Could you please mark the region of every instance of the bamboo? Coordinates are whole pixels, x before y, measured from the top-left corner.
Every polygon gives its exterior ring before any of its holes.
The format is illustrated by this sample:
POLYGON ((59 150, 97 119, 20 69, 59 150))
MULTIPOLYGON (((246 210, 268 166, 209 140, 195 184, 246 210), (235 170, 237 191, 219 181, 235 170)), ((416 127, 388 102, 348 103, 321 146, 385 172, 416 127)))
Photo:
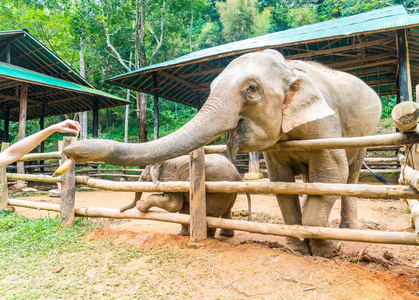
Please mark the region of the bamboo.
MULTIPOLYGON (((389 185, 347 184, 311 183, 291 182, 293 183, 285 182, 206 182, 205 184, 207 193, 246 193, 279 194, 297 194, 320 195, 353 196, 351 197, 381 198, 396 198, 419 199, 419 193, 413 188, 409 186, 389 185)), ((113 182, 105 180, 95 179, 89 178, 86 183, 90 187, 105 190, 125 192, 189 192, 189 182, 162 182, 157 185, 146 182, 113 182)))
MULTIPOLYGON (((320 239, 328 239, 357 242, 373 243, 392 244, 419 245, 417 241, 414 233, 404 232, 387 232, 367 230, 361 230, 334 228, 301 226, 299 225, 284 225, 260 223, 225 219, 211 217, 207 217, 208 228, 220 228, 245 231, 255 233, 293 237, 301 239, 309 238, 320 239)), ((95 207, 88 207, 80 208, 78 207, 74 209, 77 216, 94 217, 102 217, 118 219, 144 219, 185 224, 189 224, 190 216, 182 214, 150 211, 146 213, 142 213, 135 209, 128 210, 122 213, 115 209, 95 207)), ((59 211, 59 205, 35 202, 23 200, 9 199, 9 205, 23 207, 39 209, 45 209, 53 211, 59 211)))
MULTIPOLYGON (((7 173, 7 178, 9 179, 13 179, 17 180, 18 179, 28 181, 37 181, 41 182, 58 183, 61 181, 61 177, 54 177, 46 175, 28 174, 23 174, 7 173)), ((87 182, 89 178, 88 176, 76 176, 75 178, 75 182, 79 184, 87 184, 87 182)))
POLYGON ((368 164, 384 164, 395 163, 399 163, 399 159, 396 157, 369 157, 364 159, 364 162, 368 164))
POLYGON ((404 179, 407 180, 408 183, 417 190, 419 191, 419 171, 417 171, 411 168, 411 167, 407 165, 403 167, 403 171, 404 179))
MULTIPOLYGON (((2 167, 4 168, 0 168, 0 183, 1 187, 0 200, 0 209, 2 209, 6 208, 7 204, 8 194, 8 186, 6 170, 6 166, 2 167)), ((9 143, 2 143, 1 148, 2 153, 4 151, 9 147, 9 143)))
POLYGON ((195 150, 190 153, 190 202, 189 200, 190 208, 190 233, 191 241, 196 242, 201 241, 207 238, 206 213, 206 203, 205 180, 205 159, 203 146, 195 150))
MULTIPOLYGON (((139 173, 143 171, 145 169, 113 169, 99 168, 97 169, 91 169, 79 170, 75 172, 77 173, 92 172, 101 171, 118 172, 137 172, 139 173)), ((60 157, 61 159, 61 156, 60 157)))
POLYGON ((61 159, 61 153, 59 152, 52 152, 48 153, 33 153, 24 155, 23 157, 18 160, 20 161, 33 161, 42 160, 57 159, 61 159))
MULTIPOLYGON (((396 133, 390 134, 359 137, 332 138, 326 139, 296 140, 285 141, 279 142, 267 149, 262 151, 309 151, 327 149, 345 149, 372 148, 370 150, 374 150, 373 148, 377 148, 381 151, 391 151, 389 150, 383 150, 382 147, 402 145, 419 143, 419 132, 411 132, 407 133, 396 133)), ((205 154, 226 153, 226 145, 212 145, 210 146, 205 146, 205 154)))
POLYGON ((51 176, 46 175, 28 174, 23 174, 7 173, 7 178, 10 179, 19 180, 32 181, 47 182, 52 183, 56 183, 60 182, 60 177, 54 178, 51 176))
POLYGON ((419 105, 415 102, 410 101, 406 101, 398 104, 394 107, 391 114, 394 122, 398 129, 402 132, 412 132, 416 131, 417 125, 419 118, 419 105))
MULTIPOLYGON (((387 169, 372 169, 372 171, 378 174, 387 174, 400 173, 401 171, 401 169, 399 168, 389 168, 387 169)), ((361 169, 360 174, 371 174, 372 176, 371 172, 365 169, 361 169)))

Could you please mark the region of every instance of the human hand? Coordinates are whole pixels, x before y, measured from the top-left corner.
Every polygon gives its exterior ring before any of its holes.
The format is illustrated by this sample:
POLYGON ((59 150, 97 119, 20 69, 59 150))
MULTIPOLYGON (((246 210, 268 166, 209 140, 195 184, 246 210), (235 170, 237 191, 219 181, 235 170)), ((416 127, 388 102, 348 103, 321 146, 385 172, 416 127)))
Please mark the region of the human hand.
POLYGON ((50 127, 54 132, 67 133, 72 133, 76 135, 77 136, 81 128, 80 124, 76 121, 70 120, 66 120, 64 121, 50 126, 50 127))

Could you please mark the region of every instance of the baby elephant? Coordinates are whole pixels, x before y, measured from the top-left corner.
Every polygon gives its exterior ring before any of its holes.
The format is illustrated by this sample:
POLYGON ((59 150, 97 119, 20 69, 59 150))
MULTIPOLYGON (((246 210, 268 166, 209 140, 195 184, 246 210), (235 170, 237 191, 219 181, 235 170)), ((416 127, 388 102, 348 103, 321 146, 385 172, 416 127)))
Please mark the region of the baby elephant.
MULTIPOLYGON (((156 185, 160 182, 175 181, 189 181, 190 177, 189 156, 182 156, 157 163, 146 167, 138 181, 154 182, 156 185)), ((136 193, 134 201, 130 204, 120 209, 121 212, 136 206, 138 210, 145 213, 153 206, 159 207, 170 212, 177 212, 189 214, 189 192, 172 192, 152 194, 145 199, 141 199, 141 193, 136 193)), ((234 166, 228 159, 221 155, 215 154, 205 155, 205 181, 242 181, 242 178, 234 166)), ((237 195, 236 193, 206 193, 206 212, 207 216, 231 219, 231 210, 235 202, 237 195)), ((221 229, 220 235, 230 237, 234 236, 234 230, 227 230, 221 229)), ((189 225, 183 225, 179 235, 185 236, 190 234, 189 229, 189 225)), ((207 228, 207 233, 208 237, 214 237, 216 228, 207 228)))

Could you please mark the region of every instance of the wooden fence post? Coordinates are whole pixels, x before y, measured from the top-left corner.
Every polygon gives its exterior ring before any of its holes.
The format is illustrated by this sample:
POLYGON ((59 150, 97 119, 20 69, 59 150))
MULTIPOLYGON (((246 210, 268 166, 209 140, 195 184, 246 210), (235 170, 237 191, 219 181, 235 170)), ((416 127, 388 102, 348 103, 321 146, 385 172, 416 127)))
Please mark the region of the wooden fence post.
MULTIPOLYGON (((1 185, 0 204, 0 209, 5 209, 8 204, 8 187, 6 171, 6 166, 2 167, 4 168, 0 168, 0 181, 1 185)), ((9 147, 9 143, 2 143, 1 150, 2 152, 8 148, 9 147)))
POLYGON ((245 174, 244 178, 247 179, 259 179, 263 177, 263 175, 260 171, 259 152, 249 152, 249 168, 248 173, 245 174))
MULTIPOLYGON (((61 176, 61 185, 62 183, 61 196, 60 208, 61 224, 62 226, 71 227, 75 224, 75 209, 74 211, 75 204, 75 164, 73 163, 69 170, 61 176)), ((64 137, 63 148, 71 144, 76 138, 74 137, 64 137)), ((63 153, 62 159, 63 164, 67 159, 63 153)))
POLYGON ((192 242, 196 242, 204 240, 207 238, 206 203, 205 186, 205 163, 204 148, 202 147, 195 150, 190 153, 190 237, 192 242))

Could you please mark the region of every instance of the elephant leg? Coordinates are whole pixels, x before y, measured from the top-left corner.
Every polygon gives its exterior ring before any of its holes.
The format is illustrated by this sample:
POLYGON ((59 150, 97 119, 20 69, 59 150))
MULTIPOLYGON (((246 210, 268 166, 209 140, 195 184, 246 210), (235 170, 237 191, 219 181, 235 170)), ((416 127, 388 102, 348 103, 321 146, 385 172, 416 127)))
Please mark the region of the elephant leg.
MULTIPOLYGON (((321 196, 309 195, 304 203, 303 210, 302 223, 306 226, 327 227, 328 223, 328 218, 330 214, 332 208, 335 202, 339 198, 336 196, 321 196)), ((313 256, 332 257, 337 255, 340 247, 337 241, 333 240, 310 239, 309 243, 311 252, 313 256)))
MULTIPOLYGON (((345 152, 344 150, 324 150, 317 153, 310 158, 309 171, 309 182, 346 183, 348 178, 348 165, 345 152)), ((335 202, 339 198, 336 196, 328 196, 308 195, 303 207, 302 214, 302 225, 309 226, 328 227, 330 213, 335 202)), ((332 257, 337 255, 341 244, 334 240, 310 239, 310 248, 312 255, 326 257, 332 257)))
MULTIPOLYGON (((341 219, 340 228, 360 229, 360 225, 357 214, 357 197, 351 197, 341 196, 341 219)), ((349 166, 349 170, 348 183, 353 184, 358 183, 359 175, 360 170, 361 170, 364 159, 366 153, 366 149, 362 149, 358 151, 353 162, 349 166)))
POLYGON ((138 210, 144 213, 148 211, 153 206, 161 208, 169 212, 177 212, 182 209, 183 204, 183 200, 182 193, 165 193, 161 194, 153 194, 143 200, 138 201, 136 206, 138 210))
MULTIPOLYGON (((178 235, 183 236, 190 236, 189 224, 181 224, 181 229, 178 234, 178 235)), ((189 202, 185 201, 184 201, 182 209, 178 212, 184 214, 189 214, 190 212, 189 202)))
MULTIPOLYGON (((271 182, 276 182, 280 181, 285 182, 295 182, 295 174, 290 165, 284 163, 284 159, 278 153, 268 152, 264 152, 264 156, 265 158, 269 176, 271 182)), ((302 217, 301 208, 298 195, 290 195, 276 194, 276 196, 284 221, 288 225, 302 225, 302 217)), ((301 253, 305 255, 311 255, 308 239, 301 240, 293 237, 286 237, 285 246, 293 251, 301 253)))
MULTIPOLYGON (((234 235, 234 230, 224 229, 222 228, 220 231, 220 235, 222 236, 229 237, 233 237, 234 235)), ((234 204, 235 200, 234 200, 230 206, 227 210, 221 217, 227 219, 232 219, 231 213, 231 209, 234 204)), ((236 198, 237 195, 235 195, 235 199, 236 198)))

